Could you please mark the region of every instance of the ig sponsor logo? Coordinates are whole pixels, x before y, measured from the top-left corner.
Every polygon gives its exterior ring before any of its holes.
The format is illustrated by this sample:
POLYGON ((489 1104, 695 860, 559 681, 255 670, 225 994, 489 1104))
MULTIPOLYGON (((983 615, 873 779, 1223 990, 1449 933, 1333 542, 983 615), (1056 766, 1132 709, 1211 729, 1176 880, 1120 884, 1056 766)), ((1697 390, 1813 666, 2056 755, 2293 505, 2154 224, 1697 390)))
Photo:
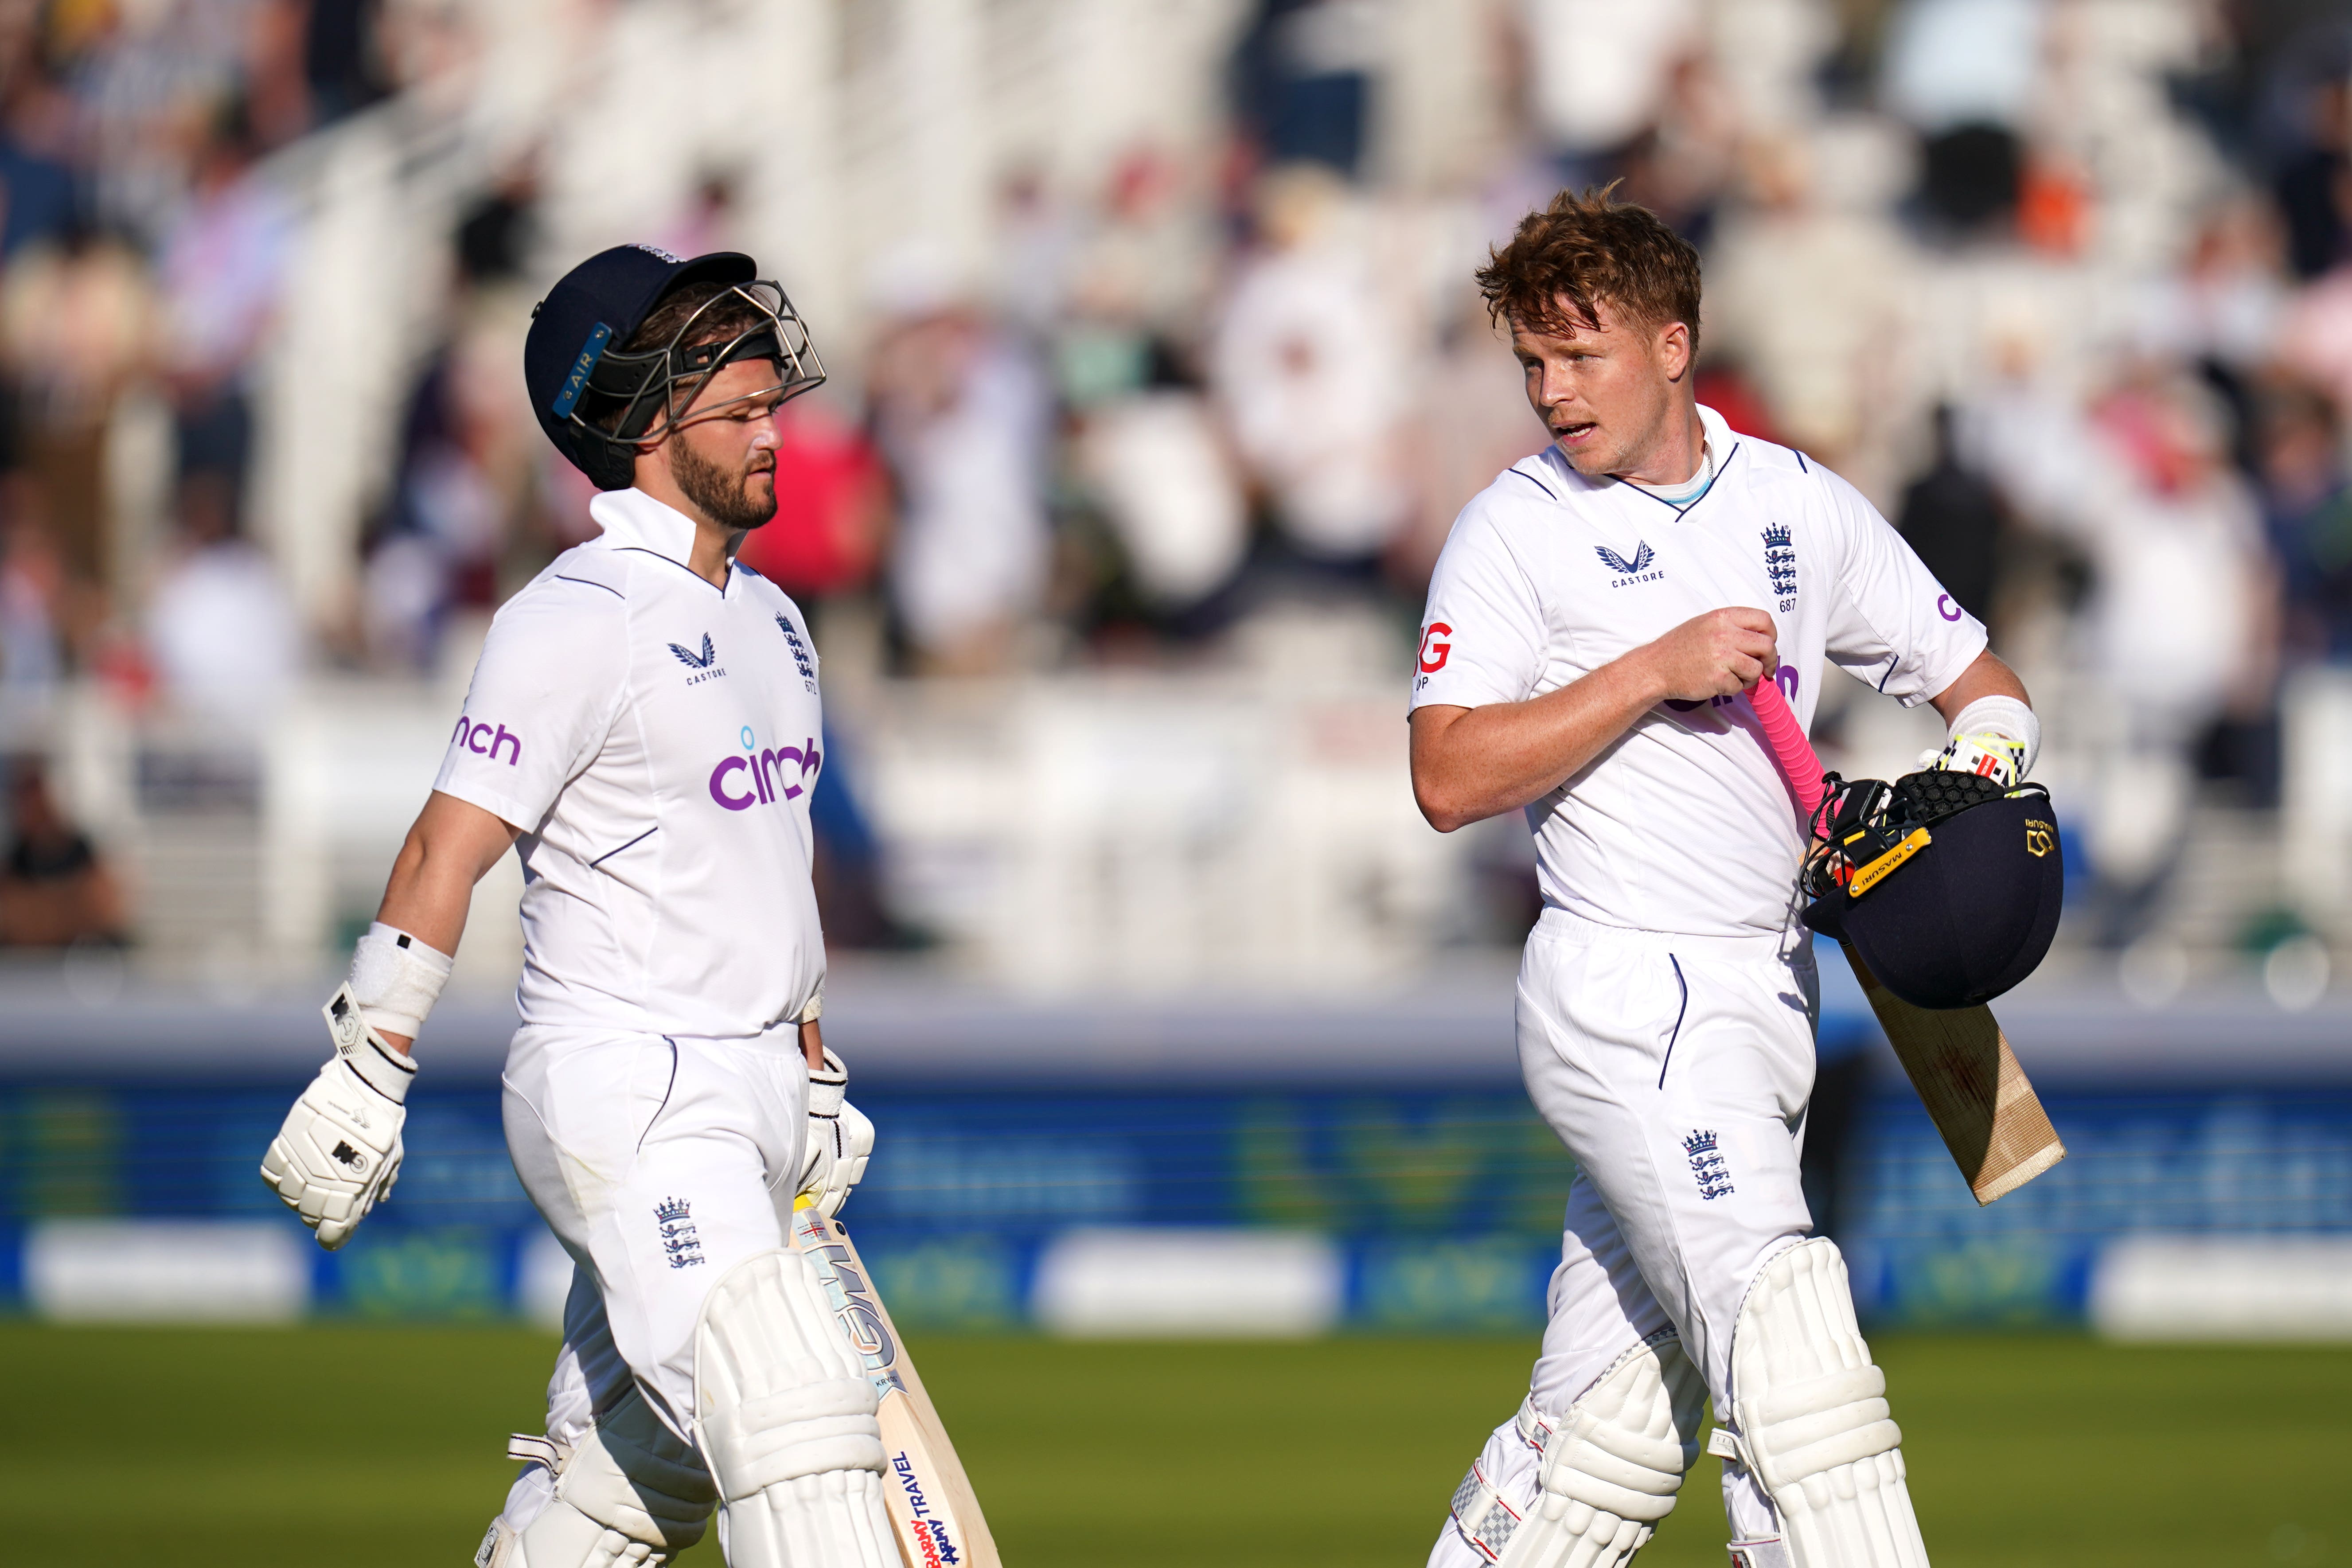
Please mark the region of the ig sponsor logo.
POLYGON ((1423 630, 1418 656, 1418 669, 1424 676, 1440 671, 1444 668, 1450 657, 1452 642, 1439 639, 1450 637, 1454 628, 1443 621, 1433 621, 1423 630))
POLYGON ((519 766, 520 752, 520 734, 509 731, 502 723, 497 724, 494 731, 490 721, 475 721, 462 715, 453 733, 452 742, 477 755, 487 755, 495 761, 503 759, 509 767, 519 766))
POLYGON ((711 798, 727 810, 738 812, 797 797, 804 793, 811 775, 820 771, 821 758, 816 740, 809 737, 801 747, 758 748, 752 730, 746 725, 740 734, 744 754, 724 758, 712 769, 708 781, 711 798))

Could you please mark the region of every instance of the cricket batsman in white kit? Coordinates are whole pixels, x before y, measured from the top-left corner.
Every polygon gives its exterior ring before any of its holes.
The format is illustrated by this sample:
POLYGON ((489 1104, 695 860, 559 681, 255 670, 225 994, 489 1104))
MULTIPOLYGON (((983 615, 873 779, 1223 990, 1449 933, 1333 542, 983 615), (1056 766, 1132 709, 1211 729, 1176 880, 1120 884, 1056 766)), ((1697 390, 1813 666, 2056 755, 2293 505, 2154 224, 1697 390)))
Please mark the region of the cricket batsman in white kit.
POLYGON ((727 1561, 737 1568, 897 1568, 883 1499, 876 1394, 807 1258, 786 1244, 793 1203, 807 1194, 830 1215, 864 1170, 872 1127, 843 1100, 846 1073, 821 1044, 818 1016, 825 962, 811 879, 810 796, 823 768, 817 668, 805 621, 781 590, 732 560, 734 543, 774 513, 775 409, 824 374, 791 302, 741 255, 681 259, 646 247, 622 247, 590 258, 560 281, 533 313, 524 377, 544 430, 602 491, 590 509, 601 536, 562 555, 496 616, 432 794, 398 858, 378 915, 328 1010, 337 1049, 270 1145, 262 1173, 331 1248, 392 1189, 415 1039, 448 973, 476 879, 512 847, 525 868, 520 1021, 502 1079, 508 1144, 525 1189, 576 1264, 543 1436, 519 1437, 509 1452, 527 1462, 474 1561, 482 1568, 587 1568, 665 1563, 700 1538, 716 1507, 727 1561))
POLYGON ((1701 300, 1698 256, 1651 214, 1601 195, 1562 196, 1525 221, 1477 277, 1489 307, 1507 326, 1551 446, 1505 472, 1460 513, 1433 573, 1412 697, 1411 767, 1421 809, 1441 831, 1523 808, 1537 837, 1544 908, 1527 945, 1516 994, 1517 1043, 1529 1097, 1577 1160, 1542 1348, 1522 1409, 1496 1429, 1456 1493, 1431 1568, 1610 1568, 1633 1557, 1669 1510, 1698 1452, 1702 1404, 1713 1397, 1733 1561, 1740 1568, 1926 1568, 1884 1380, 1860 1334, 1839 1249, 1811 1231, 1798 1163, 1813 1074, 1818 981, 1796 880, 1807 837, 1743 693, 1776 678, 1801 720, 1811 720, 1825 658, 1906 704, 1931 703, 1951 729, 1940 763, 2022 779, 2040 742, 2024 689, 1965 613, 1858 491, 1799 452, 1733 432, 1692 393, 1701 300))

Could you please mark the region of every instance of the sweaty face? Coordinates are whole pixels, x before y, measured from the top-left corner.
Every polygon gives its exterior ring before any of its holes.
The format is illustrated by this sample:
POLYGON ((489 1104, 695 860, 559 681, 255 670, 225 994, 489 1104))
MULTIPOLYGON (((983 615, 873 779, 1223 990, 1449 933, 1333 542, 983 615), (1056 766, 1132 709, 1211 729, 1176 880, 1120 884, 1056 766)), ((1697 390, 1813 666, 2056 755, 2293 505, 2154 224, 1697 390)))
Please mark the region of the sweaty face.
POLYGON ((1527 395, 1564 457, 1582 475, 1633 477, 1647 482, 1675 482, 1685 474, 1645 472, 1660 460, 1677 383, 1689 370, 1688 330, 1677 322, 1654 330, 1621 316, 1604 300, 1596 302, 1597 326, 1572 325, 1536 328, 1513 320, 1512 347, 1525 373, 1527 395))
POLYGON ((714 524, 732 531, 758 528, 772 519, 776 506, 774 485, 775 409, 782 401, 777 364, 766 359, 729 363, 705 384, 666 442, 672 478, 685 497, 714 524))

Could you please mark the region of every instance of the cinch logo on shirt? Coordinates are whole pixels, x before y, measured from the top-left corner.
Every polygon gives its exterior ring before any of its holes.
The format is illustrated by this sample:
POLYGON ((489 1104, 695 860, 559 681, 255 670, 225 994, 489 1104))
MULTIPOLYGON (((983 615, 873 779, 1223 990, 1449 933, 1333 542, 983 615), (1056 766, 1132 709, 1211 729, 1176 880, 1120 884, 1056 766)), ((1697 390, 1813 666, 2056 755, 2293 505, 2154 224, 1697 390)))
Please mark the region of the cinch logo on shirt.
POLYGON ((1635 554, 1630 561, 1606 546, 1595 546, 1596 553, 1609 569, 1617 575, 1612 588, 1662 580, 1664 572, 1648 570, 1656 558, 1655 551, 1644 542, 1638 542, 1635 554))
POLYGON ((504 759, 509 767, 519 765, 520 752, 520 735, 509 731, 501 723, 498 724, 493 734, 491 722, 486 721, 478 723, 462 715, 453 734, 453 743, 462 745, 470 752, 498 760, 501 748, 511 748, 504 759))
POLYGON ((805 781, 822 766, 816 740, 809 738, 802 748, 789 747, 755 750, 749 727, 743 732, 744 755, 726 757, 714 767, 708 781, 711 798, 727 810, 739 812, 758 805, 795 798, 804 793, 805 781), (801 783, 785 783, 785 763, 794 764, 801 783))
MULTIPOLYGON (((1667 699, 1664 705, 1678 712, 1689 712, 1704 707, 1722 708, 1729 706, 1739 700, 1737 696, 1725 695, 1706 699, 1690 700, 1667 699)), ((1798 672, 1792 666, 1781 665, 1774 678, 1787 700, 1794 703, 1801 681, 1798 672)))

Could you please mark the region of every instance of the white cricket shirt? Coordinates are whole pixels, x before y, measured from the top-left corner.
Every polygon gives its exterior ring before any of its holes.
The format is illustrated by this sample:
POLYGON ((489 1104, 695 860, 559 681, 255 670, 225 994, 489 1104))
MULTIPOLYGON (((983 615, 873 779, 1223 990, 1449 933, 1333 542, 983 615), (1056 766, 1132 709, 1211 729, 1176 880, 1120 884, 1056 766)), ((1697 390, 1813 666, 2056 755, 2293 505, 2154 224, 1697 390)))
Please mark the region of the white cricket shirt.
MULTIPOLYGON (((1706 493, 1681 510, 1632 484, 1583 478, 1550 446, 1506 471, 1459 514, 1433 572, 1412 704, 1475 707, 1528 700, 1563 686, 1712 608, 1761 608, 1776 620, 1781 686, 1801 721, 1811 724, 1825 657, 1909 707, 1942 692, 1986 647, 1985 629, 1952 599, 1868 501, 1844 481, 1793 450, 1732 433, 1713 409, 1699 409, 1718 471, 1706 493)), ((1658 705, 1565 784, 1528 806, 1545 902, 1596 922, 1643 931, 1705 936, 1771 936, 1798 928, 1795 879, 1804 842, 1791 796, 1774 767, 1746 697, 1658 705)))
POLYGON ((688 569, 693 522, 641 490, 601 493, 590 507, 602 536, 565 552, 497 613, 435 788, 487 809, 522 831, 524 966, 518 995, 521 1022, 725 1038, 752 1036, 797 1014, 819 989, 826 965, 811 879, 810 796, 821 773, 821 708, 814 651, 801 612, 775 584, 737 563, 723 591, 688 569))

